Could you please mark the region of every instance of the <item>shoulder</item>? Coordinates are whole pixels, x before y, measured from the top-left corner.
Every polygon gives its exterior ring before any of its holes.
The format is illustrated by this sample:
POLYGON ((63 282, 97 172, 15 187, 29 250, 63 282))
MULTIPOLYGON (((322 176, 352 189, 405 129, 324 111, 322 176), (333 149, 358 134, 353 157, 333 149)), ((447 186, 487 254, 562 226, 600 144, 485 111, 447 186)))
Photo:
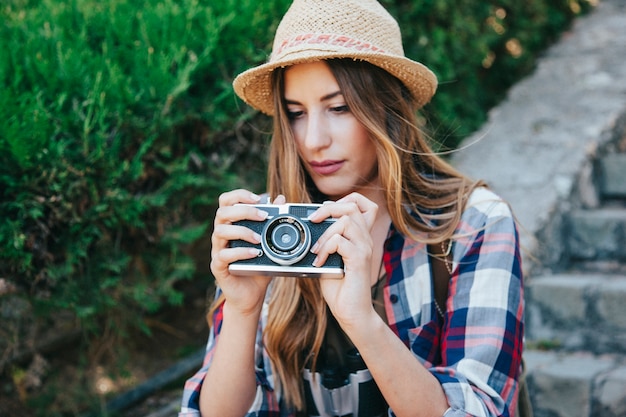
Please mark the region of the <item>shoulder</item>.
POLYGON ((497 217, 502 216, 507 217, 511 217, 512 215, 510 207, 508 203, 493 191, 484 187, 479 187, 474 189, 469 196, 464 209, 463 216, 480 215, 488 217, 497 217))
POLYGON ((497 241, 501 242, 505 241, 513 243, 518 239, 518 228, 516 221, 509 204, 493 191, 483 187, 474 190, 468 198, 455 232, 455 240, 457 248, 466 250, 478 243, 488 241, 497 241))
POLYGON ((484 187, 479 187, 472 191, 465 205, 457 232, 462 231, 466 231, 473 229, 484 229, 495 223, 505 223, 512 227, 515 223, 514 217, 510 205, 503 199, 493 191, 484 187))

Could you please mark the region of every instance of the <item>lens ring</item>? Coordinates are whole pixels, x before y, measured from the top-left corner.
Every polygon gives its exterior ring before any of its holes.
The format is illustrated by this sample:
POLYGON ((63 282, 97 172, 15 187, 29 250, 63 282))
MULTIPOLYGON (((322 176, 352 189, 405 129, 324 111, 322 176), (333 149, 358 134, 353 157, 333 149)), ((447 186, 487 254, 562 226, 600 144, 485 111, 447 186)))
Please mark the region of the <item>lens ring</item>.
POLYGON ((288 253, 295 249, 299 243, 301 238, 301 234, 299 228, 288 222, 284 222, 274 227, 271 233, 271 243, 282 253, 288 253))
POLYGON ((268 258, 279 265, 291 265, 296 263, 303 259, 309 251, 311 243, 311 234, 309 228, 297 217, 290 215, 280 215, 268 221, 262 233, 261 240, 262 249, 268 258))

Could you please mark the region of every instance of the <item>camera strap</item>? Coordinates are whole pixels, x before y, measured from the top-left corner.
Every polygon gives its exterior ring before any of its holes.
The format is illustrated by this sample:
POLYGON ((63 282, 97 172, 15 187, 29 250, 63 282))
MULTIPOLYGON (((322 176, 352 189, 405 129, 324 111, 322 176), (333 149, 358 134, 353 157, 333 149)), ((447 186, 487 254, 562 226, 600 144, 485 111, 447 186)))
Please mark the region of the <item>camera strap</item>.
POLYGON ((318 358, 316 372, 312 372, 309 365, 303 371, 303 381, 306 404, 306 415, 318 417, 341 417, 345 416, 360 417, 376 417, 386 415, 388 407, 374 380, 353 344, 340 327, 330 312, 327 313, 327 327, 318 358))

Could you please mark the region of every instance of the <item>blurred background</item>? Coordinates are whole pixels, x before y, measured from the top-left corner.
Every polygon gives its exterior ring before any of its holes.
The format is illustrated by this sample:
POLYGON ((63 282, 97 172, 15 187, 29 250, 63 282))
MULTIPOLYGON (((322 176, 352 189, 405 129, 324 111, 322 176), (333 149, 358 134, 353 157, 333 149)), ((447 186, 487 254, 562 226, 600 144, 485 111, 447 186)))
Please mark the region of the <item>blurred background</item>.
MULTIPOLYGON (((244 105, 233 93, 231 83, 236 74, 267 59, 275 27, 291 2, 287 0, 71 0, 4 0, 0 6, 0 295, 0 416, 110 416, 123 411, 107 408, 112 401, 201 350, 208 334, 204 311, 212 296, 213 279, 208 271, 212 217, 218 194, 239 186, 263 193, 265 181, 265 155, 271 120, 244 105)), ((386 0, 381 3, 400 21, 407 56, 431 67, 441 83, 434 99, 421 113, 435 149, 445 151, 454 148, 484 122, 488 111, 504 97, 508 87, 532 71, 538 57, 577 17, 595 6, 592 0, 495 0, 479 2, 471 0, 386 0)), ((168 383, 182 385, 182 379, 168 383)))

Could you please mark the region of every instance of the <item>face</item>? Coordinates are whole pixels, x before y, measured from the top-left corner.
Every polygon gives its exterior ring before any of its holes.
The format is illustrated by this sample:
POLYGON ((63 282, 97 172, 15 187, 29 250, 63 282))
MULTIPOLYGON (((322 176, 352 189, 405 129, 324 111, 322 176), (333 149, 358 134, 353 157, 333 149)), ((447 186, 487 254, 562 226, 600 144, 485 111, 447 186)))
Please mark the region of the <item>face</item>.
POLYGON ((293 65, 285 71, 285 100, 288 114, 300 157, 307 171, 320 191, 334 200, 356 191, 372 198, 372 193, 379 189, 377 174, 377 158, 374 146, 365 128, 351 112, 336 80, 326 63, 321 62, 293 65))

